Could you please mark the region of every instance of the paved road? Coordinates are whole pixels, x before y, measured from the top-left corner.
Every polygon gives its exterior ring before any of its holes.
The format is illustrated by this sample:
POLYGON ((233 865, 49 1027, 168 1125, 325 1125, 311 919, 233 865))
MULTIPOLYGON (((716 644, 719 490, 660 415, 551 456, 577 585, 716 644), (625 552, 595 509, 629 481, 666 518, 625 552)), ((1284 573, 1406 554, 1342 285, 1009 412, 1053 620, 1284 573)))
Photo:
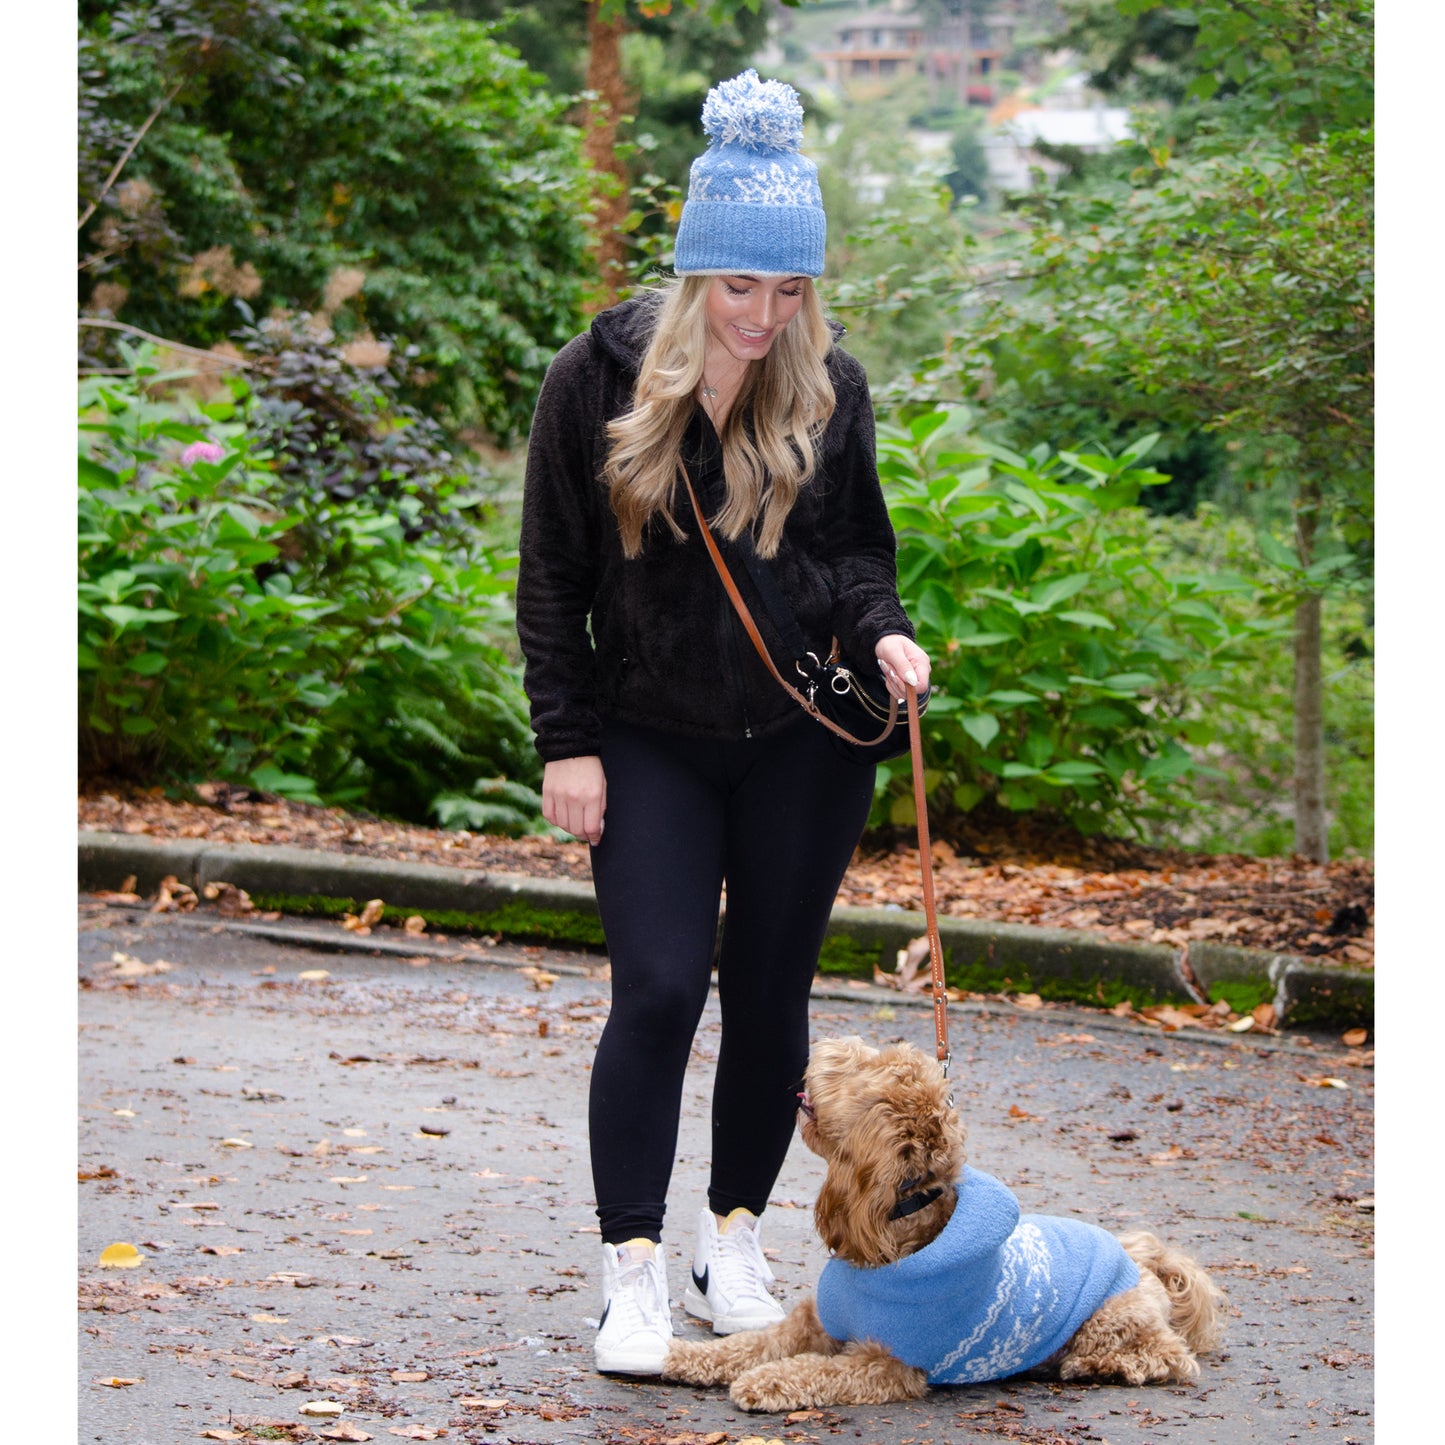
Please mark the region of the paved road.
MULTIPOLYGON (((82 899, 80 927, 80 1441, 160 1445, 203 1438, 312 1439, 301 1425, 345 1439, 447 1438, 466 1442, 733 1445, 745 1440, 917 1445, 959 1440, 1065 1445, 1373 1440, 1373 1214, 1357 1205, 1372 1195, 1372 1077, 1323 1038, 1310 1048, 1148 1034, 1085 1011, 953 1010, 955 1075, 974 1164, 1008 1181, 1029 1211, 1076 1212, 1114 1229, 1148 1226, 1202 1258, 1231 1297, 1226 1347, 1192 1388, 1080 1388, 1033 1381, 938 1391, 910 1406, 836 1409, 790 1417, 740 1415, 722 1393, 603 1378, 590 1368, 597 1243, 584 1136, 587 1071, 609 998, 595 959, 499 946, 466 963, 315 953, 206 924, 103 909, 82 899), (114 1242, 134 1243, 147 1258, 132 1270, 98 1268, 100 1252, 114 1242), (341 1422, 300 1412, 316 1399, 341 1404, 341 1422)), ((763 1233, 788 1304, 806 1294, 824 1259, 809 1218, 822 1167, 798 1144, 779 1182, 763 1233)), ((668 1225, 674 1298, 686 1267, 680 1253, 705 1190, 707 1100, 719 1024, 711 1005, 696 1043, 668 1225)), ((813 1032, 929 1043, 930 1013, 860 997, 816 1001, 813 1032)))

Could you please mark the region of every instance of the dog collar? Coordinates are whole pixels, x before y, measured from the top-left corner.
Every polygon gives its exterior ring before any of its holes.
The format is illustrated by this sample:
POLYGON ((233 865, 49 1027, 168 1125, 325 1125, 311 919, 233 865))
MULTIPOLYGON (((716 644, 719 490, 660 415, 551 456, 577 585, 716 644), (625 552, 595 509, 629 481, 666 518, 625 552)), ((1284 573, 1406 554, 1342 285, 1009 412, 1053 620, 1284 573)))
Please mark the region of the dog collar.
POLYGON ((889 1219, 894 1220, 903 1218, 920 1211, 938 1199, 943 1193, 942 1187, 936 1187, 930 1190, 907 1193, 902 1191, 914 1190, 923 1180, 915 1178, 905 1181, 901 1188, 902 1196, 890 1212, 889 1219))

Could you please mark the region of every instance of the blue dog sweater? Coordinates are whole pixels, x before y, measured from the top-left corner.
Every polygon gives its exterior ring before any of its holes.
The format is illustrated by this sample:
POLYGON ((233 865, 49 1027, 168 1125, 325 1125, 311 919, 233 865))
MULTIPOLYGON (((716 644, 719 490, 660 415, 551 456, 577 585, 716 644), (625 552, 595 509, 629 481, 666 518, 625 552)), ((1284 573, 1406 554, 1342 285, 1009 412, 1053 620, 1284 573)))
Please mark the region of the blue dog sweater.
POLYGON ((1020 1214, 1018 1202, 1005 1185, 989 1175, 966 1166, 954 1212, 943 1232, 919 1252, 884 1266, 861 1268, 835 1258, 824 1267, 816 1295, 822 1327, 836 1340, 877 1340, 906 1364, 926 1370, 930 1385, 975 1383, 1004 1378, 1041 1365, 1062 1348, 1102 1303, 1139 1283, 1139 1269, 1113 1236, 1097 1226, 1068 1218, 1020 1214))

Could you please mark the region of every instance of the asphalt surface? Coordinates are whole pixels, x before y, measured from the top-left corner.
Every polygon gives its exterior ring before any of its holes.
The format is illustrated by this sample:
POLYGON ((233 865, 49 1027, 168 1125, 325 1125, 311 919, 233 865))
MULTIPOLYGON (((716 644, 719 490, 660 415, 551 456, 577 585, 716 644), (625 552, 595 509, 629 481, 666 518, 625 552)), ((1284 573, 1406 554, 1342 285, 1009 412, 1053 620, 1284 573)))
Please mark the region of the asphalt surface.
MULTIPOLYGON (((932 1392, 916 1404, 804 1412, 800 1417, 742 1415, 721 1392, 601 1377, 592 1369, 591 1332, 601 1305, 585 1129, 588 1066, 609 1002, 598 956, 498 946, 456 962, 429 955, 328 954, 191 918, 109 910, 82 899, 79 923, 79 1440, 155 1445, 206 1438, 370 1438, 629 1445, 851 1440, 883 1445, 1005 1440, 1052 1445, 1373 1440, 1373 1077, 1327 1035, 1287 1042, 1149 1033, 1087 1010, 952 1007, 954 1077, 974 1163, 1013 1186, 1026 1210, 1077 1214, 1116 1230, 1145 1226, 1197 1255, 1229 1295, 1226 1343, 1194 1387, 1086 1388, 1029 1380, 932 1392), (112 1243, 132 1243, 146 1258, 134 1269, 100 1268, 99 1255, 112 1243), (302 1413, 315 1400, 341 1406, 340 1417, 302 1413)), ((718 1027, 714 1001, 695 1040, 667 1228, 672 1296, 680 1298, 695 1213, 706 1193, 708 1100, 718 1027)), ((822 1165, 795 1144, 763 1224, 785 1305, 806 1296, 825 1258, 810 1225, 822 1165)), ((845 988, 815 1000, 813 1034, 931 1043, 930 1012, 845 988)), ((702 1333, 677 1307, 678 1331, 702 1333)))

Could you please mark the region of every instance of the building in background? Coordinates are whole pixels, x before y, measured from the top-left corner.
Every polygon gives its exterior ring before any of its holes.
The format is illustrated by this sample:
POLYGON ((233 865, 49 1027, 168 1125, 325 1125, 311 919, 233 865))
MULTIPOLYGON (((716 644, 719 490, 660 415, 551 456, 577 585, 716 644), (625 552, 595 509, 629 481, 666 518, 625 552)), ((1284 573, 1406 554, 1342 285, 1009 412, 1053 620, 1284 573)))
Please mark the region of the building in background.
POLYGON ((927 87, 932 103, 989 106, 998 99, 997 73, 1012 49, 1012 33, 1020 17, 1005 5, 982 18, 944 18, 934 24, 907 0, 890 0, 886 5, 864 6, 837 23, 831 45, 813 49, 812 57, 823 65, 826 80, 843 93, 862 94, 890 87, 904 79, 917 77, 927 87))

